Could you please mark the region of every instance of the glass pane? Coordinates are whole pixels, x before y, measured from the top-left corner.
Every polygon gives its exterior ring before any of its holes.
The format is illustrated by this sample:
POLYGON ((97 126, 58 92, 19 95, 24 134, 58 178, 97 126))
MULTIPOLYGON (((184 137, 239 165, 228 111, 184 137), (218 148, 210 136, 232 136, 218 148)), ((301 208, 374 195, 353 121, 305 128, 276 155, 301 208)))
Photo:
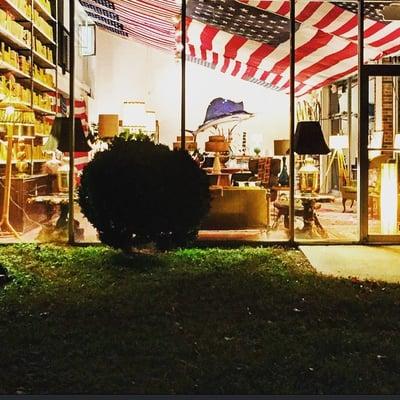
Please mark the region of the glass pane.
MULTIPOLYGON (((103 24, 96 31, 96 51, 95 62, 89 57, 78 57, 77 64, 82 64, 82 68, 78 71, 77 79, 88 71, 93 83, 94 97, 86 96, 86 103, 89 126, 92 134, 92 150, 85 154, 76 153, 75 163, 80 175, 85 166, 97 152, 107 148, 114 136, 127 132, 133 135, 144 134, 150 137, 154 142, 165 144, 172 149, 180 135, 181 85, 180 41, 180 1, 170 1, 160 10, 153 9, 145 10, 140 4, 134 5, 127 12, 122 5, 117 4, 110 14, 123 19, 131 19, 124 24, 114 22, 108 26, 103 24)), ((83 242, 98 242, 97 232, 81 212, 79 205, 75 203, 76 240, 83 242)), ((94 14, 93 7, 88 6, 86 10, 94 14)))
POLYGON ((379 77, 374 78, 374 84, 370 86, 370 96, 374 101, 374 106, 371 110, 369 140, 368 201, 368 226, 370 235, 395 235, 400 234, 399 225, 399 160, 400 142, 398 133, 399 106, 398 91, 399 77, 379 77))
POLYGON ((301 89, 296 100, 296 114, 298 138, 296 147, 295 228, 295 238, 300 241, 352 241, 358 239, 357 186, 358 133, 357 46, 351 41, 357 38, 357 25, 356 20, 357 2, 339 2, 338 3, 296 1, 296 20, 301 23, 296 32, 296 78, 308 89, 301 89), (304 121, 315 125, 302 124, 304 121), (344 21, 352 21, 344 25, 344 21))
POLYGON ((274 2, 274 11, 282 6, 282 14, 267 9, 259 2, 233 1, 208 1, 204 2, 190 1, 188 5, 188 16, 191 20, 188 29, 187 98, 187 128, 194 132, 202 167, 210 178, 212 198, 210 213, 203 222, 199 240, 244 240, 279 241, 288 239, 289 187, 289 98, 288 94, 289 72, 289 21, 283 9, 288 5, 282 1, 274 2))
MULTIPOLYGON (((41 18, 31 40, 31 25, 27 17, 28 4, 11 5, 6 2, 1 2, 0 7, 2 14, 2 27, 4 31, 0 43, 1 48, 0 61, 1 66, 0 77, 0 201, 1 218, 0 243, 16 242, 47 241, 49 237, 53 237, 52 221, 60 206, 53 203, 51 196, 57 184, 55 176, 46 170, 53 156, 44 148, 51 129, 52 120, 56 112, 55 99, 56 80, 54 71, 56 40, 54 2, 49 3, 38 12, 38 4, 34 3, 35 13, 47 14, 48 23, 41 18), (46 42, 36 49, 32 49, 41 31, 46 32, 46 42), (31 60, 31 49, 36 51, 35 58, 31 60), (11 23, 6 25, 5 18, 11 23)), ((65 235, 59 234, 57 240, 66 240, 65 235)), ((62 203, 64 207, 65 198, 62 203)))

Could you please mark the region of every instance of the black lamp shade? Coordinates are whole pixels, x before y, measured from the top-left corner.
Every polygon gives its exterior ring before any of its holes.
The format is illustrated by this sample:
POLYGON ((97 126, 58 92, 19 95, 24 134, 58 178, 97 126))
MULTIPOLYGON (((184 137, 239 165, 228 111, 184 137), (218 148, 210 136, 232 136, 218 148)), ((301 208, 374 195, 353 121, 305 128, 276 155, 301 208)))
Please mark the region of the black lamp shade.
MULTIPOLYGON (((69 138, 70 126, 70 121, 68 117, 56 117, 53 123, 50 135, 51 134, 58 142, 57 149, 62 152, 69 152, 70 150, 69 138)), ((75 141, 74 152, 87 152, 91 150, 91 149, 87 142, 84 132, 81 120, 79 118, 75 118, 75 141)))
POLYGON ((327 154, 331 152, 325 141, 321 127, 320 123, 317 121, 302 121, 298 122, 294 136, 294 143, 293 150, 298 154, 303 154, 316 155, 327 154))

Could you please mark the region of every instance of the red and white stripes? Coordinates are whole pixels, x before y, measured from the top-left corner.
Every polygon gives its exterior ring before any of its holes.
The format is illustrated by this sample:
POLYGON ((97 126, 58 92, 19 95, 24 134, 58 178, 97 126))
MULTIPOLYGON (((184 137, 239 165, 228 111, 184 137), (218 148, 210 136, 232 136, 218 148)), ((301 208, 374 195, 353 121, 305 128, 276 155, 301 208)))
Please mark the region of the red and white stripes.
POLYGON ((175 37, 175 25, 174 19, 180 12, 180 7, 175 0, 114 0, 115 9, 111 12, 118 14, 119 18, 118 22, 123 25, 123 30, 127 33, 129 38, 133 39, 143 44, 158 48, 163 50, 174 51, 176 46, 175 37))
MULTIPOLYGON (((357 69, 358 58, 357 43, 354 39, 354 28, 357 32, 357 18, 353 18, 354 14, 335 5, 324 2, 301 2, 296 11, 296 19, 301 23, 296 33, 296 45, 295 85, 296 95, 299 96, 354 73, 357 69)), ((276 89, 289 92, 289 53, 290 45, 288 40, 275 47, 222 31, 217 28, 189 18, 187 22, 187 45, 190 56, 207 62, 222 72, 248 80, 260 81, 276 89)), ((375 60, 400 48, 400 42, 397 26, 369 20, 366 26, 369 33, 367 45, 365 49, 365 59, 375 60), (398 40, 389 40, 395 36, 398 40)), ((246 4, 287 17, 289 12, 289 2, 236 0, 246 4)))
MULTIPOLYGON (((358 31, 358 20, 356 14, 348 10, 326 1, 306 1, 302 0, 296 2, 295 17, 297 22, 316 28, 332 35, 337 36, 352 41, 357 41, 358 31)), ((364 19, 364 40, 367 47, 377 48, 380 56, 392 53, 400 49, 400 25, 399 21, 393 21, 387 24, 367 18, 364 19)), ((289 18, 290 5, 290 1, 240 0, 235 1, 289 18)))
MULTIPOLYGON (((354 73, 357 69, 358 58, 357 45, 358 22, 356 14, 348 9, 326 1, 311 1, 297 0, 296 5, 295 18, 300 25, 296 32, 296 50, 295 81, 296 95, 300 96, 312 90, 323 86, 354 73)), ((224 73, 288 92, 289 88, 289 40, 274 46, 229 33, 209 24, 187 18, 187 53, 191 59, 199 60, 224 73)), ((115 9, 111 11, 118 15, 121 24, 129 37, 141 43, 165 50, 175 51, 176 45, 174 19, 180 12, 180 2, 175 0, 114 0, 115 9)), ((400 51, 400 21, 385 23, 365 18, 365 60, 377 60, 386 55, 390 55, 400 51)), ((287 18, 289 17, 290 1, 242 0, 229 0, 235 3, 245 4, 287 18)), ((84 0, 91 3, 95 0, 84 0)))

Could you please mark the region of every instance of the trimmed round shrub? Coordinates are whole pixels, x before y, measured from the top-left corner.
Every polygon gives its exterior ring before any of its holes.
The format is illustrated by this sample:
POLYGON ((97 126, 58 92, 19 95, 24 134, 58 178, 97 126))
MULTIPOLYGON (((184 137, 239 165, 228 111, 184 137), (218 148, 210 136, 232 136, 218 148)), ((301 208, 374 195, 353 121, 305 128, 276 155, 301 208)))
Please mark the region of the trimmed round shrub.
POLYGON ((83 170, 79 192, 79 203, 83 213, 96 229, 102 242, 113 247, 129 251, 132 247, 152 242, 160 249, 167 249, 184 246, 196 238, 201 221, 208 211, 210 202, 209 185, 207 176, 186 151, 171 151, 167 146, 156 144, 147 139, 137 139, 133 140, 117 137, 112 142, 108 150, 97 153, 93 159, 83 170))

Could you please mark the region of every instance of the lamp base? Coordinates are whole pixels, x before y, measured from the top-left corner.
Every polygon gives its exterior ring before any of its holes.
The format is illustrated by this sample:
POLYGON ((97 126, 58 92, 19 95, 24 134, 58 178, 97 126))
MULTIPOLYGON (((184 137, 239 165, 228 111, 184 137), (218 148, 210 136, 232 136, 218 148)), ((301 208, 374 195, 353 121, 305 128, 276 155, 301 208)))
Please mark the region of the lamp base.
POLYGON ((286 158, 287 157, 283 157, 282 159, 283 163, 282 170, 278 177, 278 182, 280 186, 288 186, 289 184, 289 176, 287 171, 286 158))
POLYGON ((219 156, 219 152, 217 152, 215 153, 215 157, 214 159, 212 172, 215 174, 221 174, 221 164, 219 156))
POLYGON ((8 220, 4 220, 0 222, 0 237, 9 236, 11 235, 12 236, 16 237, 17 239, 21 239, 20 235, 17 232, 12 226, 8 220))

